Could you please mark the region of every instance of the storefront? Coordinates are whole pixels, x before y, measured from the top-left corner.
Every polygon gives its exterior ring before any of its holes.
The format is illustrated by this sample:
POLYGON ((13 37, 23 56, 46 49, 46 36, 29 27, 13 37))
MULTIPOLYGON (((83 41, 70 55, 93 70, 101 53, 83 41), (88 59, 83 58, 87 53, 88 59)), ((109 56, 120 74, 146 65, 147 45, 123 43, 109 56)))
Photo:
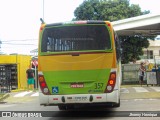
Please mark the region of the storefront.
POLYGON ((29 66, 31 63, 31 56, 25 55, 0 55, 0 92, 5 92, 16 89, 23 89, 27 88, 26 71, 29 67, 29 66))

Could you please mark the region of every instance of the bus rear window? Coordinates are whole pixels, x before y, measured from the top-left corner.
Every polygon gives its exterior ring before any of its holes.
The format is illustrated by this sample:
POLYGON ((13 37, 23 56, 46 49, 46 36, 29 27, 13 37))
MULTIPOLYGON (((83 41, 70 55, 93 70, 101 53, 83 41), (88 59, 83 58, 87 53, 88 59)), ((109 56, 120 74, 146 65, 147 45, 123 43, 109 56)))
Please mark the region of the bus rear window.
POLYGON ((109 32, 106 26, 104 25, 77 25, 75 26, 61 26, 49 28, 45 28, 45 29, 42 36, 41 52, 55 52, 72 51, 77 51, 100 50, 104 50, 111 49, 111 42, 109 32))

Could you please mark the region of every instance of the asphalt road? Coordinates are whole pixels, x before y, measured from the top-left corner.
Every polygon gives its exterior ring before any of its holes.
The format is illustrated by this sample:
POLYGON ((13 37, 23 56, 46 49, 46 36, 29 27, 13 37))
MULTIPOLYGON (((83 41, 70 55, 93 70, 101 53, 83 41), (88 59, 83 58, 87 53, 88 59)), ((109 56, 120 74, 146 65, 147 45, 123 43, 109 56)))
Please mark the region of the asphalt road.
MULTIPOLYGON (((90 119, 95 120, 106 120, 110 119, 119 120, 129 120, 127 119, 133 120, 131 119, 137 120, 141 119, 156 120, 160 119, 160 117, 156 117, 156 114, 160 116, 160 100, 159 91, 154 91, 153 89, 149 88, 145 88, 148 92, 142 90, 142 91, 137 92, 135 88, 130 87, 128 88, 123 88, 121 91, 121 107, 117 108, 105 108, 105 109, 94 107, 77 109, 73 111, 72 110, 68 111, 59 111, 58 107, 54 106, 49 106, 45 107, 43 106, 39 106, 39 101, 38 96, 34 96, 28 95, 21 97, 14 97, 14 96, 19 93, 12 93, 11 96, 4 101, 0 103, 0 109, 1 113, 5 111, 11 112, 16 111, 20 113, 22 116, 22 111, 24 116, 23 117, 27 114, 28 116, 28 111, 36 113, 37 113, 36 115, 40 118, 34 118, 30 115, 31 118, 28 119, 35 119, 42 120, 40 119, 53 120, 51 119, 60 120, 66 119, 69 120, 73 120, 77 119, 88 120, 90 119), (146 115, 150 116, 148 118, 143 116, 148 116, 146 115), (43 115, 44 116, 46 117, 44 119, 43 115), (151 116, 155 116, 155 117, 151 117, 151 116), (42 116, 42 118, 39 117, 42 116)), ((17 117, 15 117, 11 119, 13 120, 17 120, 17 117)), ((10 119, 8 118, 4 118, 3 116, 2 120, 5 119, 10 119)), ((19 120, 21 118, 19 117, 18 117, 19 120)))

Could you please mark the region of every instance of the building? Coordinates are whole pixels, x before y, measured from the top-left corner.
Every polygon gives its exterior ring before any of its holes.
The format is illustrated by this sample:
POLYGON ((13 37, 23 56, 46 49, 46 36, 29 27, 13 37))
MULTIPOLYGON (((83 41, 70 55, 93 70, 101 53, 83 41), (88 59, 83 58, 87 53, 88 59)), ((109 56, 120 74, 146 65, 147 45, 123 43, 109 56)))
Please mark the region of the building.
POLYGON ((2 92, 2 89, 7 91, 7 89, 13 90, 14 89, 23 89, 27 88, 27 84, 26 71, 29 67, 31 64, 31 56, 27 55, 21 55, 15 54, 17 55, 0 55, 0 88, 2 92))
POLYGON ((144 55, 140 57, 142 58, 140 59, 147 60, 152 63, 155 63, 155 59, 158 65, 159 63, 160 65, 160 37, 158 37, 154 40, 149 40, 149 41, 150 44, 148 48, 145 48, 143 49, 144 55))

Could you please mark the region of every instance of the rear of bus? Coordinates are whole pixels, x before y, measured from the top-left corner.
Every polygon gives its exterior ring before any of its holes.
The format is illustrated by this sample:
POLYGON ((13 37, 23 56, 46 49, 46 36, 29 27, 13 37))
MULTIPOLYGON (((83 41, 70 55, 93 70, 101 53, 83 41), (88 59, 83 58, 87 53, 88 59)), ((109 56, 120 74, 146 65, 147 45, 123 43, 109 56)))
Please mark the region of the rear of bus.
POLYGON ((40 87, 39 92, 40 105, 58 105, 59 109, 65 109, 70 106, 79 105, 90 105, 94 104, 99 105, 104 105, 104 106, 109 104, 113 106, 120 107, 120 92, 120 68, 116 58, 115 38, 112 26, 110 22, 98 21, 77 21, 75 22, 64 23, 50 24, 42 24, 41 28, 40 28, 38 60, 39 64, 38 72, 39 86, 40 87))

